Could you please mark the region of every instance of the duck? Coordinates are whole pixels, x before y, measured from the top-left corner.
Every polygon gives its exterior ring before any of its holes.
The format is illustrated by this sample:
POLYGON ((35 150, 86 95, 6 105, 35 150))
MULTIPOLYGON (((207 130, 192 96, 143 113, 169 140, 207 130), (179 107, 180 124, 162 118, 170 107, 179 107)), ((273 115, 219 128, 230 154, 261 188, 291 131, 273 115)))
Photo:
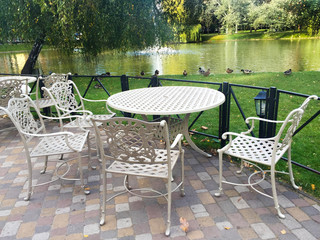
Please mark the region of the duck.
POLYGON ((159 74, 159 70, 155 70, 154 76, 153 74, 152 77, 157 77, 159 74))
POLYGON ((245 74, 249 74, 254 72, 251 70, 245 69, 241 69, 241 71, 245 74))
POLYGON ((185 69, 183 72, 183 76, 187 76, 187 71, 185 69))
POLYGON ((229 74, 233 72, 233 70, 232 69, 228 68, 227 67, 226 72, 229 74))
POLYGON ((206 71, 204 70, 200 67, 199 66, 199 71, 197 71, 201 74, 202 74, 206 71))
POLYGON ((208 76, 210 75, 210 69, 209 69, 202 74, 207 77, 208 76))
POLYGON ((140 75, 143 76, 145 75, 144 71, 141 71, 140 75))
POLYGON ((284 74, 285 75, 289 75, 293 72, 291 71, 293 70, 289 69, 285 71, 284 74))

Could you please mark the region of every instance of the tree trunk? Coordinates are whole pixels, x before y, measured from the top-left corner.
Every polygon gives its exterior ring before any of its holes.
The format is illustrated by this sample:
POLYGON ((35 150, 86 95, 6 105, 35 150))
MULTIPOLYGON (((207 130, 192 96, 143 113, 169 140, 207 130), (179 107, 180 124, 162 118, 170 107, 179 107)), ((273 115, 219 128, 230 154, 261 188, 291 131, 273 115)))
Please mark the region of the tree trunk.
POLYGON ((35 64, 42 48, 42 47, 44 40, 42 39, 37 39, 34 44, 32 49, 26 62, 21 72, 21 74, 32 74, 34 69, 35 64))

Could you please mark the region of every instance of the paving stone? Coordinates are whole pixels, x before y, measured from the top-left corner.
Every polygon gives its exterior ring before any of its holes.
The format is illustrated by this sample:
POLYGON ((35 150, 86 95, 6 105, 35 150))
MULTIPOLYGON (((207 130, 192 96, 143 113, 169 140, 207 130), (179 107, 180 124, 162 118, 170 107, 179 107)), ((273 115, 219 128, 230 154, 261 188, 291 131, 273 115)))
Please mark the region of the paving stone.
POLYGON ((295 205, 291 202, 293 201, 291 201, 283 195, 278 195, 278 197, 279 205, 284 208, 288 208, 295 207, 295 205))
POLYGON ((238 211, 236 207, 234 205, 230 200, 228 200, 224 201, 218 202, 218 204, 223 211, 223 212, 227 214, 232 213, 234 213, 238 211))
POLYGON ((319 223, 316 222, 312 220, 308 221, 305 221, 301 222, 302 226, 307 230, 315 237, 318 239, 320 239, 320 227, 319 223))
POLYGON ((231 197, 230 199, 233 204, 234 204, 237 209, 240 209, 249 208, 249 206, 242 197, 231 197))
POLYGON ((47 232, 42 232, 44 233, 39 233, 35 234, 32 238, 32 240, 45 240, 49 239, 50 234, 47 232))
POLYGON ((117 222, 117 227, 118 229, 127 228, 132 226, 132 223, 131 218, 121 218, 123 219, 118 219, 117 222))
POLYGON ((251 224, 251 225, 254 231, 258 234, 259 238, 264 239, 271 239, 275 238, 275 236, 274 234, 266 224, 262 223, 255 223, 251 224))
POLYGON ((233 228, 233 226, 229 221, 225 221, 223 222, 216 222, 216 225, 217 227, 220 231, 225 230, 230 230, 228 229, 233 228))
POLYGON ((293 229, 300 228, 302 227, 300 223, 290 215, 289 214, 285 214, 285 219, 280 219, 280 220, 287 228, 291 230, 293 229))
POLYGON ((305 229, 301 228, 297 229, 292 230, 292 233, 296 235, 298 239, 305 240, 314 240, 318 239, 316 238, 309 232, 305 229))
POLYGON ((17 232, 22 222, 23 221, 13 221, 11 222, 7 222, 1 232, 0 237, 7 237, 16 235, 17 232))

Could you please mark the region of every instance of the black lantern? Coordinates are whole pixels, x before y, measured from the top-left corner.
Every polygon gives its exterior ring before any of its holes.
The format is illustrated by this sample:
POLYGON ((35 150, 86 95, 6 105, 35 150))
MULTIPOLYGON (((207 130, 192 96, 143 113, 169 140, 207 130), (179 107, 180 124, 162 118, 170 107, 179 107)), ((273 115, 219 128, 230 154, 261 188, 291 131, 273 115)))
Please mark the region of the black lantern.
POLYGON ((266 99, 267 93, 264 91, 260 91, 256 97, 254 97, 256 110, 256 114, 260 117, 262 118, 265 117, 266 111, 266 99))

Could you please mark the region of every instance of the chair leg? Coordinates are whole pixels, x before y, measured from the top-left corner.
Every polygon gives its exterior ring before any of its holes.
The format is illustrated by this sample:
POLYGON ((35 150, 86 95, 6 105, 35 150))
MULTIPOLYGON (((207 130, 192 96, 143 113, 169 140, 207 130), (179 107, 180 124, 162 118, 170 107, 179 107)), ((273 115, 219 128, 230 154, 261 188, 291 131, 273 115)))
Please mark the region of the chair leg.
POLYGON ((31 160, 29 156, 27 156, 28 174, 28 185, 27 196, 23 199, 26 201, 28 201, 30 199, 32 192, 32 164, 31 160))
POLYGON ((222 163, 223 152, 218 150, 219 154, 219 190, 216 194, 215 192, 215 196, 219 197, 220 196, 221 196, 223 190, 222 185, 222 172, 223 168, 222 163))
POLYGON ((295 189, 299 189, 299 186, 296 185, 294 179, 292 167, 291 156, 291 146, 290 144, 288 151, 288 164, 289 172, 290 180, 292 185, 295 189))
POLYGON ((48 156, 45 156, 44 168, 43 169, 40 173, 43 174, 46 172, 48 160, 48 156))
POLYGON ((275 208, 277 211, 278 216, 283 219, 285 218, 285 215, 281 213, 280 208, 278 201, 277 193, 276 189, 275 180, 275 166, 273 166, 275 165, 271 166, 271 179, 272 191, 273 197, 275 208))
POLYGON ((182 183, 180 187, 180 194, 183 198, 185 196, 184 185, 184 150, 182 150, 181 155, 181 181, 182 183))
POLYGON ((81 155, 78 151, 77 155, 78 153, 78 166, 80 174, 80 179, 82 188, 84 189, 84 193, 87 195, 90 194, 90 190, 87 188, 86 187, 84 183, 83 174, 82 160, 81 155))
POLYGON ((242 172, 244 164, 243 161, 243 159, 241 159, 240 169, 236 172, 239 174, 242 172))
POLYGON ((167 212, 168 210, 167 215, 168 213, 167 220, 167 225, 165 233, 166 236, 170 236, 171 220, 170 221, 171 215, 171 194, 172 196, 171 189, 171 176, 169 176, 168 179, 168 197, 167 202, 168 200, 167 212))
POLYGON ((103 165, 102 163, 101 171, 103 183, 103 187, 102 194, 103 192, 102 200, 101 217, 100 222, 100 226, 104 225, 105 223, 106 202, 106 196, 107 192, 106 187, 106 181, 105 160, 102 160, 103 165))

